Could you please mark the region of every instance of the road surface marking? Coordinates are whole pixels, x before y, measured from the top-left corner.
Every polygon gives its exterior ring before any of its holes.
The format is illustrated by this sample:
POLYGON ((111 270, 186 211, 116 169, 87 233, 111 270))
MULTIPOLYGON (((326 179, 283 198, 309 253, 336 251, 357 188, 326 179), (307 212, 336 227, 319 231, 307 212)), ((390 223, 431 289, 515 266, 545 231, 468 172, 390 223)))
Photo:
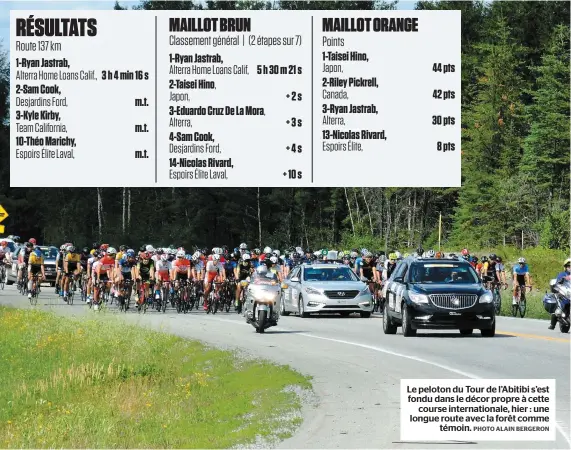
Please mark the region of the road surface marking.
POLYGON ((540 339, 561 342, 570 343, 569 339, 555 337, 530 334, 513 332, 501 331, 496 331, 497 334, 500 334, 513 336, 532 339, 540 339))

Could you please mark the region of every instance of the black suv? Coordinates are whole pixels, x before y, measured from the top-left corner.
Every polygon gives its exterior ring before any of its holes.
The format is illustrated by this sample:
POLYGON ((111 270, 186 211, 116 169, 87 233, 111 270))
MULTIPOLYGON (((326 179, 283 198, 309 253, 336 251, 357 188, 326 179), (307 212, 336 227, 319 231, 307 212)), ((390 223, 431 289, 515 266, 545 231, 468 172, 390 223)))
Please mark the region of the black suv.
POLYGON ((398 326, 402 326, 403 336, 415 336, 418 329, 458 329, 462 335, 471 335, 474 329, 480 329, 483 337, 493 337, 495 333, 495 314, 492 294, 484 288, 476 272, 468 262, 454 258, 442 259, 409 257, 400 262, 388 281, 383 318, 383 329, 385 334, 395 334, 398 326))

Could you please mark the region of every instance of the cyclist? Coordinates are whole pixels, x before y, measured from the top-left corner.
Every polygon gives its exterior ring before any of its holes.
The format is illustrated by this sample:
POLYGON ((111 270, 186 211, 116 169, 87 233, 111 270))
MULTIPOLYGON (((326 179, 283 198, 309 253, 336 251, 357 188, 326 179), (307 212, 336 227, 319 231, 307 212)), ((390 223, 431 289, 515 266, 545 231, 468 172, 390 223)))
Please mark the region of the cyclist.
POLYGON ((192 279, 191 274, 191 265, 190 261, 186 259, 186 254, 184 250, 179 250, 176 254, 176 260, 172 263, 171 276, 171 281, 173 281, 177 290, 181 286, 179 281, 187 281, 192 279))
MULTIPOLYGON (((107 247, 107 251, 102 256, 97 265, 94 264, 94 269, 96 272, 96 283, 98 286, 101 280, 106 284, 113 280, 115 268, 115 264, 116 250, 112 247, 107 247)), ((99 303, 99 298, 100 292, 98 288, 95 292, 95 300, 99 303)), ((103 244, 102 247, 106 245, 107 244, 103 244)))
POLYGON ((235 274, 235 278, 238 282, 236 288, 236 300, 235 305, 237 309, 239 305, 239 301, 242 289, 241 282, 247 279, 251 275, 254 270, 250 260, 250 254, 244 253, 241 258, 237 266, 234 270, 235 274))
POLYGON ((31 299, 33 294, 30 292, 38 287, 32 285, 36 283, 35 277, 41 272, 41 281, 45 280, 44 258, 41 249, 37 248, 30 254, 28 261, 28 298, 31 299))
POLYGON ((7 279, 7 266, 11 266, 11 251, 7 244, 7 241, 2 241, 0 244, 0 280, 6 283, 7 279))
POLYGON ((160 300, 162 283, 170 281, 170 274, 172 270, 172 265, 168 258, 168 253, 162 253, 159 260, 156 264, 155 281, 156 279, 155 298, 160 300))
POLYGON ((63 262, 63 269, 64 279, 63 292, 60 292, 60 296, 67 302, 67 293, 69 286, 70 278, 79 274, 82 271, 80 254, 76 253, 76 249, 72 244, 66 248, 67 253, 63 262))
POLYGON ((30 242, 25 242, 23 251, 20 251, 18 257, 18 270, 17 279, 18 283, 22 282, 24 268, 27 268, 28 264, 29 258, 33 249, 33 244, 30 242))
POLYGON ((145 293, 144 297, 147 298, 149 297, 151 290, 150 290, 152 281, 156 277, 154 276, 155 266, 154 261, 152 260, 149 252, 142 253, 140 261, 137 264, 135 269, 137 282, 137 292, 139 292, 142 283, 146 283, 145 293))
MULTIPOLYGON (((220 256, 221 255, 217 254, 212 255, 212 260, 208 260, 206 266, 205 270, 204 287, 204 310, 208 310, 208 297, 210 293, 213 281, 222 282, 225 280, 225 272, 224 268, 220 262, 220 256)), ((215 288, 218 292, 219 285, 215 288)))
POLYGON ((518 260, 518 264, 514 266, 513 271, 513 305, 519 303, 519 298, 518 291, 520 286, 529 286, 529 290, 531 293, 531 279, 528 266, 525 258, 521 257, 518 260))
POLYGON ((496 257, 495 274, 495 278, 497 283, 503 285, 506 289, 507 287, 505 269, 502 258, 499 256, 496 257))
POLYGON ((360 265, 360 276, 366 278, 369 286, 369 288, 372 294, 374 293, 374 284, 377 278, 377 274, 376 267, 373 261, 373 256, 371 252, 367 251, 363 256, 363 260, 360 265))
MULTIPOLYGON (((124 295, 128 295, 124 291, 125 285, 125 281, 132 281, 134 278, 135 271, 137 263, 136 258, 135 251, 132 249, 128 249, 122 253, 124 254, 117 264, 117 258, 116 261, 118 268, 116 270, 117 277, 116 281, 118 285, 118 291, 124 295)), ((138 299, 137 301, 137 307, 139 306, 138 299)))

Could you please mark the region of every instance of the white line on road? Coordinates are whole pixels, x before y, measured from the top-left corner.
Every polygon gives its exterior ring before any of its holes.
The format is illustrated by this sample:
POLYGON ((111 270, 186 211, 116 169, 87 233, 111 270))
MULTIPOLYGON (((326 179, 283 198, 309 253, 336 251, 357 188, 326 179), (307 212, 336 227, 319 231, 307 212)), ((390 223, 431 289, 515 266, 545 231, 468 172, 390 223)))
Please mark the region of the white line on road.
MULTIPOLYGON (((297 336, 302 336, 314 339, 318 339, 328 341, 364 348, 383 353, 407 359, 437 367, 464 377, 471 379, 483 379, 476 375, 456 369, 452 367, 418 357, 395 352, 375 346, 337 339, 324 337, 303 333, 296 333, 297 336)), ((571 449, 571 439, 564 429, 556 422, 555 427, 565 440, 571 449)), ((242 325, 244 322, 240 322, 213 317, 215 320, 242 325)), ((281 331, 287 331, 282 329, 281 329, 281 331)), ((278 327, 276 330, 280 330, 278 327)))

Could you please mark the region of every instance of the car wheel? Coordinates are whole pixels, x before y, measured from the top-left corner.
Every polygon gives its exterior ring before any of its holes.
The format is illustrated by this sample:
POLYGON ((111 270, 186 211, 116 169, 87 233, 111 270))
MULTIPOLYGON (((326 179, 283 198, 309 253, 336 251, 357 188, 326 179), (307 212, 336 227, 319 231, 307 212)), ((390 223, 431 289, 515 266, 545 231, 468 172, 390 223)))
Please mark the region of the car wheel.
POLYGON ((371 316, 371 312, 365 311, 361 311, 360 314, 361 318, 370 318, 371 316))
POLYGON ((300 296, 298 301, 299 315, 299 316, 303 318, 307 318, 309 317, 309 313, 305 312, 304 307, 304 301, 302 297, 303 296, 300 296))
POLYGON ((283 294, 281 298, 280 315, 285 316, 291 315, 290 314, 290 312, 285 310, 285 301, 283 296, 283 294))
POLYGON ((417 331, 417 330, 412 328, 411 322, 411 318, 408 311, 408 307, 407 305, 403 303, 402 308, 402 328, 403 336, 408 337, 415 336, 417 331))
POLYGON ((461 329, 459 330, 462 335, 472 335, 473 333, 473 329, 461 329))
POLYGON ((482 337, 494 337, 495 335, 495 330, 496 326, 495 317, 492 324, 492 327, 488 329, 480 329, 482 337))
POLYGON ((391 318, 389 317, 388 310, 388 306, 385 302, 385 305, 383 315, 383 330, 385 334, 396 334, 397 330, 397 326, 393 323, 391 318))

